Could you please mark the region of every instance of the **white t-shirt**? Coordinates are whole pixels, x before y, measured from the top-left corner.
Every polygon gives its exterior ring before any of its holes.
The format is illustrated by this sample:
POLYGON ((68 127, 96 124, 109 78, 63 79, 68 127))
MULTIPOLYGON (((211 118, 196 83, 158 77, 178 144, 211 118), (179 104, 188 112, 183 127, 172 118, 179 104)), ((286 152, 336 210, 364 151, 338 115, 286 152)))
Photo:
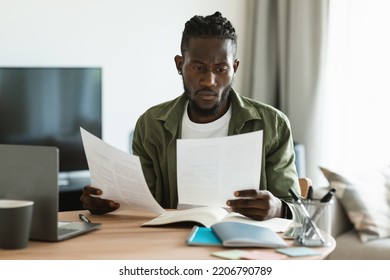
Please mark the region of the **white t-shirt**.
POLYGON ((221 117, 213 122, 201 124, 192 122, 189 117, 187 108, 188 106, 188 101, 185 106, 182 122, 182 132, 181 139, 189 139, 210 138, 227 136, 228 132, 229 124, 231 116, 231 105, 227 112, 221 117))

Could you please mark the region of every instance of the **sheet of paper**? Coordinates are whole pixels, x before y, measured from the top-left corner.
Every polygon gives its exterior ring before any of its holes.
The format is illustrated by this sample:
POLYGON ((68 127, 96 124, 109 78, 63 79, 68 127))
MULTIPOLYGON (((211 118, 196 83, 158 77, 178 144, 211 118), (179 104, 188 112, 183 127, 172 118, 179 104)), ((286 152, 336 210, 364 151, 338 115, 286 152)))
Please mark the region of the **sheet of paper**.
POLYGON ((276 252, 287 255, 293 257, 312 256, 318 255, 322 254, 318 251, 314 249, 303 247, 291 247, 287 248, 280 248, 276 250, 276 252))
POLYGON ((241 256, 241 259, 256 260, 275 260, 284 259, 285 257, 281 254, 276 254, 272 251, 266 250, 254 250, 247 252, 245 255, 241 256))
POLYGON ((139 157, 133 155, 120 150, 108 144, 85 130, 81 127, 81 134, 91 176, 91 185, 102 189, 103 193, 102 197, 110 199, 120 203, 120 210, 132 209, 160 214, 166 211, 156 202, 148 187, 145 179, 143 173, 139 157))
POLYGON ((212 252, 211 255, 214 256, 225 259, 235 260, 239 260, 241 257, 247 254, 247 251, 243 250, 235 249, 231 250, 226 250, 222 251, 212 252))
POLYGON ((260 180, 260 176, 262 153, 263 131, 259 131, 249 133, 225 137, 202 139, 181 139, 177 140, 177 174, 179 205, 209 205, 222 207, 226 207, 226 201, 234 197, 233 193, 238 190, 254 188, 258 189, 260 180))

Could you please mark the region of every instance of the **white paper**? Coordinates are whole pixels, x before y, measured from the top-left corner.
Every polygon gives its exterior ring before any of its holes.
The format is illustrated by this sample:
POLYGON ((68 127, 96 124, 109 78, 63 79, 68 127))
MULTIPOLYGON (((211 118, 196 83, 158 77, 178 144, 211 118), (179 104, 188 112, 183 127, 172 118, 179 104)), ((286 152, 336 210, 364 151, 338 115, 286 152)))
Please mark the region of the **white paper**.
POLYGON ((85 130, 81 127, 81 134, 91 176, 91 185, 100 189, 104 192, 101 197, 113 200, 120 203, 120 210, 126 210, 130 209, 139 210, 160 214, 166 211, 157 203, 152 195, 145 180, 139 157, 120 150, 108 144, 85 130))
POLYGON ((181 139, 177 140, 177 175, 178 185, 179 207, 182 205, 213 206, 226 207, 226 200, 234 198, 233 193, 238 190, 246 189, 259 188, 262 153, 263 131, 258 131, 249 133, 225 137, 202 139, 181 139))

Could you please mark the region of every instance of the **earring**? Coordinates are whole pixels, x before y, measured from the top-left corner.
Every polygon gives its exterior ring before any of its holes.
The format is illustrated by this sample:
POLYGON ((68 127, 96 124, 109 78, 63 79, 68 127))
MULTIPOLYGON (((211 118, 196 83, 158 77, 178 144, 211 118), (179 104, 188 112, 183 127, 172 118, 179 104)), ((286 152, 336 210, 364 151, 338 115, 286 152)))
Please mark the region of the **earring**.
POLYGON ((182 75, 182 71, 180 70, 178 70, 178 74, 181 75, 182 75))

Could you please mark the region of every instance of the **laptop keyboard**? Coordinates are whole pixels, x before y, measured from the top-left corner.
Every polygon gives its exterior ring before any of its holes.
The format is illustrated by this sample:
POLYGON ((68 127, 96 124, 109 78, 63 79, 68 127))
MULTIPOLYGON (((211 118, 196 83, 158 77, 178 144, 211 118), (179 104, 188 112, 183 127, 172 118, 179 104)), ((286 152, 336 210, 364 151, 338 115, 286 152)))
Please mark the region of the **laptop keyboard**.
POLYGON ((75 232, 76 231, 77 231, 76 229, 60 228, 58 228, 58 233, 59 235, 63 235, 75 232))

